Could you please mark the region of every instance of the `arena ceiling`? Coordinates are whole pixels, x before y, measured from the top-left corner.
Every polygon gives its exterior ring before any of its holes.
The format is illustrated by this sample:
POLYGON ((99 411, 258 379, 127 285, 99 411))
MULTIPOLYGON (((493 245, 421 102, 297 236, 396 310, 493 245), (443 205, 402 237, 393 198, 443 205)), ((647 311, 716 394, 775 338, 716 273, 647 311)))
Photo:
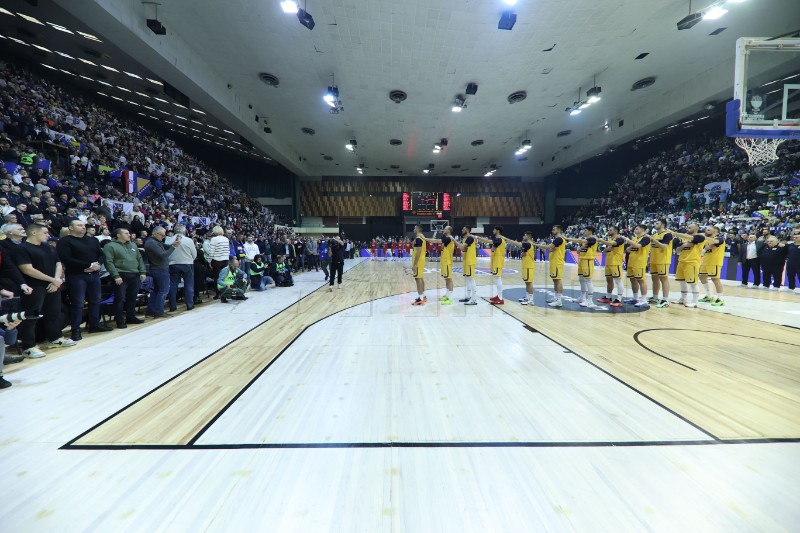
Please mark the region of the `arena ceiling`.
MULTIPOLYGON (((675 23, 689 13, 689 0, 519 0, 513 10, 519 18, 511 32, 497 29, 504 0, 405 0, 312 0, 304 5, 317 23, 311 32, 295 16, 283 13, 279 0, 161 0, 156 14, 153 2, 99 0, 45 0, 33 1, 13 0, 2 3, 8 10, 44 19, 51 15, 88 28, 104 42, 91 44, 97 49, 109 48, 186 94, 195 108, 207 111, 204 119, 245 138, 265 154, 300 176, 356 175, 356 166, 364 162, 367 175, 418 175, 432 163, 434 176, 479 176, 492 164, 499 166, 496 176, 538 177, 579 162, 702 112, 704 103, 724 103, 732 93, 735 39, 742 36, 774 37, 800 30, 800 3, 796 0, 750 0, 726 5, 730 11, 718 20, 705 20, 688 30, 678 31, 675 23), (574 117, 564 111, 594 85, 602 87, 602 100, 574 117), (322 97, 328 85, 337 85, 343 111, 332 115, 322 97), (460 113, 451 112, 456 95, 465 94, 468 82, 479 85, 460 113), (156 35, 146 26, 146 18, 157 18, 166 28, 166 35, 156 35), (530 139, 533 146, 522 161, 514 153, 521 140, 530 139), (632 84, 647 77, 656 78, 652 86, 632 92, 632 84), (270 73, 280 80, 276 88, 260 81, 259 73, 270 73), (404 91, 408 99, 397 104, 388 97, 392 90, 404 91), (525 90, 526 99, 510 105, 509 94, 525 90), (449 142, 441 153, 432 153, 434 144, 444 138, 449 142), (350 139, 358 140, 355 154, 344 149, 350 139)), ((6 15, 0 18, 0 32, 25 23, 6 15)), ((797 62, 782 65, 775 73, 798 71, 797 62)), ((39 32, 43 41, 64 36, 44 29, 39 32)), ((694 2, 695 11, 708 6, 710 1, 694 2)))

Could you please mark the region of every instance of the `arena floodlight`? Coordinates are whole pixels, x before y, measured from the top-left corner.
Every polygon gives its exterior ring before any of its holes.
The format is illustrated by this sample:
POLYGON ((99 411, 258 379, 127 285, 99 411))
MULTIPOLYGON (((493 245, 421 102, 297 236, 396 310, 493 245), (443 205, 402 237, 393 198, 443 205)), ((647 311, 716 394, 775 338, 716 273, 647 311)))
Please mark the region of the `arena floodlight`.
POLYGON ((587 100, 590 104, 598 102, 601 100, 601 88, 596 86, 587 91, 587 100))
POLYGON ((306 27, 312 31, 315 26, 315 22, 311 14, 302 9, 298 9, 297 14, 298 19, 302 25, 306 27))
POLYGON ((512 30, 515 24, 517 19, 517 15, 511 11, 504 11, 498 23, 498 29, 503 30, 512 30))
POLYGON ((357 146, 357 143, 355 139, 351 139, 349 143, 345 145, 345 148, 349 151, 353 153, 357 146))
POLYGON ((715 20, 720 18, 728 12, 728 10, 723 8, 722 4, 715 4, 706 9, 703 15, 703 20, 715 20))
POLYGON ((298 13, 299 8, 297 2, 293 0, 285 0, 280 3, 282 9, 285 13, 290 14, 294 14, 298 13))

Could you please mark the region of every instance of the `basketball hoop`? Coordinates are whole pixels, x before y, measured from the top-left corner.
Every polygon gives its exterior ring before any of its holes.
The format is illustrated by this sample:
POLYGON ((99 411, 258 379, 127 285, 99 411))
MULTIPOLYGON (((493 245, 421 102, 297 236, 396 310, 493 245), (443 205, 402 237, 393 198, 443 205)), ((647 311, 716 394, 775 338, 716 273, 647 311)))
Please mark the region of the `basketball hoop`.
POLYGON ((438 232, 443 231, 446 226, 447 226, 449 221, 445 220, 430 220, 430 230, 433 234, 434 239, 438 232))
POLYGON ((777 150, 779 146, 786 139, 776 138, 755 138, 735 137, 735 143, 747 153, 751 167, 757 167, 766 165, 774 162, 778 160, 777 150))

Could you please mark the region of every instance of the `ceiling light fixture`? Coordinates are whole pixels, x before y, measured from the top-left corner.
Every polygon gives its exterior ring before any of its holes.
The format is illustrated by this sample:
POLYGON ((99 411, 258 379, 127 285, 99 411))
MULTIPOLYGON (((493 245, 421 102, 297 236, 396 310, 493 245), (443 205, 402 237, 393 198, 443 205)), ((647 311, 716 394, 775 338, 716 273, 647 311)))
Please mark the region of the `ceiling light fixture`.
POLYGON ((306 27, 310 30, 313 30, 315 26, 315 22, 312 15, 306 11, 307 7, 307 2, 304 2, 304 9, 298 8, 296 14, 299 21, 302 25, 306 27))
POLYGON ((26 15, 18 12, 17 15, 26 20, 30 22, 35 23, 40 25, 44 25, 44 23, 43 23, 37 19, 31 16, 26 15))
POLYGON ((83 37, 90 40, 98 42, 104 42, 98 38, 94 35, 79 31, 76 30, 77 33, 83 37))
POLYGON ((293 0, 287 0, 280 2, 281 7, 284 13, 290 14, 294 14, 298 13, 299 8, 297 2, 293 0))
POLYGON ((323 101, 330 106, 329 112, 332 114, 339 114, 339 112, 343 111, 343 107, 339 97, 339 91, 338 86, 334 85, 328 87, 323 97, 323 101))
POLYGON ((0 7, 0 13, 5 14, 10 16, 14 16, 14 13, 13 13, 8 10, 4 8, 0 7))
POLYGON ((166 28, 158 19, 157 11, 158 9, 158 2, 141 2, 144 4, 154 5, 154 14, 153 18, 146 18, 146 25, 154 34, 159 35, 166 35, 166 28))
POLYGON ((466 108, 466 98, 462 95, 458 94, 456 97, 451 111, 457 113, 462 111, 462 109, 466 108))
POLYGON ((65 27, 51 22, 46 23, 56 30, 71 34, 75 34, 74 33, 65 27))
POLYGON ((86 64, 92 65, 93 66, 97 66, 97 64, 89 60, 82 58, 78 58, 78 60, 86 64))
POLYGON ((348 144, 345 145, 345 147, 348 151, 353 152, 354 152, 357 146, 357 142, 355 139, 351 139, 348 144))
POLYGON ((61 56, 70 59, 74 59, 72 60, 76 59, 72 56, 63 52, 57 51, 54 52, 61 56))
POLYGON ((521 141, 520 145, 516 152, 515 153, 516 156, 520 156, 525 154, 525 153, 531 149, 532 145, 532 141, 528 139, 524 139, 526 140, 521 141))
POLYGON ((503 30, 512 30, 515 24, 517 19, 517 15, 509 10, 503 12, 500 19, 498 23, 498 29, 503 30))
POLYGON ((720 18, 728 12, 728 10, 723 8, 723 3, 718 3, 710 6, 704 11, 703 16, 703 20, 715 20, 720 18))

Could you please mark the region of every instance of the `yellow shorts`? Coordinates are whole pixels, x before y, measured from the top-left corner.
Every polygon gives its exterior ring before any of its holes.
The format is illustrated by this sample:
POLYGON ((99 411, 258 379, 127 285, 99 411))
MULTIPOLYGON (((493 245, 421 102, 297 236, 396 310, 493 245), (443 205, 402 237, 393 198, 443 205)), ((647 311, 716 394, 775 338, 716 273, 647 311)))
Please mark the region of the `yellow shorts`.
POLYGON ((563 272, 563 263, 550 263, 549 275, 551 279, 556 280, 561 280, 563 272))
POLYGON ((720 279, 721 268, 717 265, 701 265, 700 270, 700 274, 704 274, 713 279, 720 279))
POLYGON ((422 279, 424 276, 424 265, 421 265, 417 266, 413 266, 412 269, 413 277, 416 279, 422 279))
POLYGON ((475 265, 469 264, 464 264, 462 271, 464 277, 473 277, 474 275, 475 269, 475 265))
POLYGON ((650 263, 650 271, 651 275, 655 275, 664 276, 668 275, 669 271, 669 264, 656 264, 650 263))
POLYGON ((440 269, 442 277, 446 279, 451 279, 452 275, 452 265, 450 264, 444 263, 440 265, 440 269))
POLYGON ((491 274, 494 276, 501 276, 504 265, 502 264, 492 264, 491 267, 491 274))
POLYGON ((643 279, 645 274, 645 267, 633 266, 629 264, 626 269, 627 275, 629 279, 631 278, 639 280, 643 279))
POLYGON ((525 283, 532 283, 534 279, 534 268, 523 268, 521 272, 522 272, 522 278, 525 283))
POLYGON ((685 281, 688 283, 698 283, 699 265, 695 263, 686 263, 678 262, 675 277, 676 281, 685 281))
POLYGON ((605 276, 613 278, 621 278, 621 265, 605 265, 605 276))
POLYGON ((579 259, 579 263, 578 274, 579 277, 591 278, 593 276, 594 268, 594 259, 579 259))

